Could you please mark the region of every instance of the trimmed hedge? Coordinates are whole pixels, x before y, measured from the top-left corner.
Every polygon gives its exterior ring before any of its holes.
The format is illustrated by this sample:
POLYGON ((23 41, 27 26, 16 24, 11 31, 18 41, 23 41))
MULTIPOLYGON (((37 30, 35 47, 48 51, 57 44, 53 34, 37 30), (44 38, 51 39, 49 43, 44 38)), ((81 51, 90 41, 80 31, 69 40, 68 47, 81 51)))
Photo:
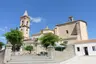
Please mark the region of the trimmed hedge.
POLYGON ((62 51, 67 47, 55 47, 55 50, 58 51, 62 51))

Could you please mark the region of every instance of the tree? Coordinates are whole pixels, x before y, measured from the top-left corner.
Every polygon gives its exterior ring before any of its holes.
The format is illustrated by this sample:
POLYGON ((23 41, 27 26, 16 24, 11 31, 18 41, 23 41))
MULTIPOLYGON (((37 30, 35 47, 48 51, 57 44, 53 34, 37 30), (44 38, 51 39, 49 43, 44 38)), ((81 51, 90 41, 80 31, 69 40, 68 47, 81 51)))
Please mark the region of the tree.
POLYGON ((4 43, 2 42, 0 42, 0 51, 2 48, 3 45, 4 47, 4 43))
POLYGON ((5 33, 4 36, 6 37, 7 41, 11 43, 12 45, 12 51, 15 51, 17 48, 17 52, 19 48, 20 49, 21 46, 23 41, 23 33, 17 29, 11 29, 10 32, 5 33))
POLYGON ((26 50, 30 52, 30 55, 32 50, 33 50, 33 46, 29 45, 30 46, 26 46, 25 49, 26 50))
POLYGON ((48 33, 44 34, 44 35, 40 37, 41 44, 47 49, 49 45, 50 45, 54 46, 56 41, 57 43, 59 41, 59 37, 56 35, 51 33, 48 33))

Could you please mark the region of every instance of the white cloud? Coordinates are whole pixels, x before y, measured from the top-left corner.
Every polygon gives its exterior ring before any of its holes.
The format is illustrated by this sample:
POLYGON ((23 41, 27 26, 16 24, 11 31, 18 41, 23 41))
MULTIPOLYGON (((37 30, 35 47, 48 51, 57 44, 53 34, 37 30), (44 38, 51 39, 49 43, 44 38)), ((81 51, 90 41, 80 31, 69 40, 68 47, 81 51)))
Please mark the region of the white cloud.
POLYGON ((5 40, 6 38, 4 36, 0 36, 0 40, 1 39, 5 40))
POLYGON ((5 25, 5 29, 8 29, 7 25, 6 27, 5 25))
POLYGON ((7 31, 8 27, 6 25, 4 28, 0 28, 0 31, 5 32, 7 31))
POLYGON ((2 32, 6 31, 2 28, 0 28, 0 31, 4 31, 2 32))
POLYGON ((40 17, 36 17, 34 18, 30 16, 31 21, 37 23, 41 22, 42 20, 42 18, 40 17))

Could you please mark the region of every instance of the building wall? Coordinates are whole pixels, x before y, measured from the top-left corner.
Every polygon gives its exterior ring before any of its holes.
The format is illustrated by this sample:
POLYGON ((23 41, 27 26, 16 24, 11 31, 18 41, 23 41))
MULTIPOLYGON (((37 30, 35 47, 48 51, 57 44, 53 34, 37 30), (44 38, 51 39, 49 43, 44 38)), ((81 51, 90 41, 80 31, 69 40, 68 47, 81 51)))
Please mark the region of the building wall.
POLYGON ((23 21, 25 22, 23 24, 26 25, 28 20, 28 25, 26 26, 30 26, 30 23, 29 18, 25 17, 22 17, 20 20, 20 26, 22 26, 22 20, 23 21), (24 20, 24 18, 25 18, 25 19, 24 20))
POLYGON ((54 60, 57 61, 62 61, 67 60, 75 56, 75 51, 74 53, 75 50, 73 45, 67 45, 67 47, 62 51, 54 51, 54 57, 55 55, 54 60))
POLYGON ((53 33, 54 35, 54 31, 50 30, 43 30, 43 33, 53 33))
POLYGON ((88 39, 87 26, 85 22, 79 22, 80 24, 80 28, 81 36, 81 40, 87 40, 88 39))
MULTIPOLYGON (((40 43, 39 41, 37 47, 35 43, 38 43, 33 41, 34 40, 27 40, 29 41, 24 41, 25 46, 24 44, 23 47, 25 47, 29 45, 32 45, 33 47, 33 51, 31 52, 35 53, 40 54, 40 52, 43 52, 47 50, 40 44, 40 43)), ((27 51, 23 49, 24 53, 25 52, 27 51)))
POLYGON ((58 26, 56 26, 54 30, 55 30, 55 34, 64 39, 72 37, 71 38, 77 37, 76 41, 77 40, 87 40, 88 38, 87 27, 86 23, 80 20, 79 20, 76 22, 64 25, 58 26), (77 35, 72 35, 72 33, 74 30, 74 28, 76 28, 75 32, 77 32, 77 35), (69 33, 66 33, 66 29, 68 32, 69 33))
POLYGON ((70 37, 74 27, 75 27, 75 23, 71 23, 73 24, 69 24, 60 26, 56 26, 55 33, 57 35, 62 38, 66 38, 70 37), (68 33, 65 32, 68 31, 68 33))
POLYGON ((23 33, 24 39, 29 38, 29 34, 30 28, 29 30, 30 24, 30 18, 26 16, 22 16, 20 19, 20 31, 24 32, 23 33), (23 22, 22 23, 22 21, 23 21, 23 22))
POLYGON ((38 38, 41 36, 39 35, 35 35, 37 36, 32 36, 31 39, 38 38))
POLYGON ((29 37, 29 29, 25 27, 23 27, 19 29, 24 33, 23 34, 24 37, 29 37), (25 31, 28 30, 28 32, 25 31), (22 29, 23 30, 21 30, 21 29, 22 29))
POLYGON ((96 55, 96 50, 94 51, 93 52, 92 46, 95 46, 96 48, 96 43, 86 43, 84 44, 75 44, 75 54, 78 56, 84 56, 85 54, 84 47, 87 47, 88 49, 88 54, 91 55, 96 55), (77 47, 81 48, 80 49, 80 51, 77 50, 77 47))
POLYGON ((37 38, 41 38, 39 37, 43 36, 43 34, 48 33, 53 33, 54 35, 54 31, 52 30, 42 30, 42 32, 35 35, 32 35, 31 39, 37 38))

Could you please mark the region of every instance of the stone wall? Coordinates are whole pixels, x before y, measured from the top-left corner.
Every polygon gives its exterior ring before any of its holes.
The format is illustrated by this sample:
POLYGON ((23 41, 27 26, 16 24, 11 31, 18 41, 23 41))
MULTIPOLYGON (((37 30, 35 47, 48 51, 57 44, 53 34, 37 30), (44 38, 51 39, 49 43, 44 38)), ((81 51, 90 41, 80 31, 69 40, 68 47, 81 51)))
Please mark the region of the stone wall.
POLYGON ((70 46, 69 44, 65 50, 60 52, 61 51, 55 51, 54 55, 55 55, 54 59, 57 61, 62 61, 67 60, 75 56, 75 50, 73 45, 71 43, 70 46))
POLYGON ((5 50, 1 50, 3 51, 0 51, 0 64, 3 64, 4 56, 4 54, 5 50))

